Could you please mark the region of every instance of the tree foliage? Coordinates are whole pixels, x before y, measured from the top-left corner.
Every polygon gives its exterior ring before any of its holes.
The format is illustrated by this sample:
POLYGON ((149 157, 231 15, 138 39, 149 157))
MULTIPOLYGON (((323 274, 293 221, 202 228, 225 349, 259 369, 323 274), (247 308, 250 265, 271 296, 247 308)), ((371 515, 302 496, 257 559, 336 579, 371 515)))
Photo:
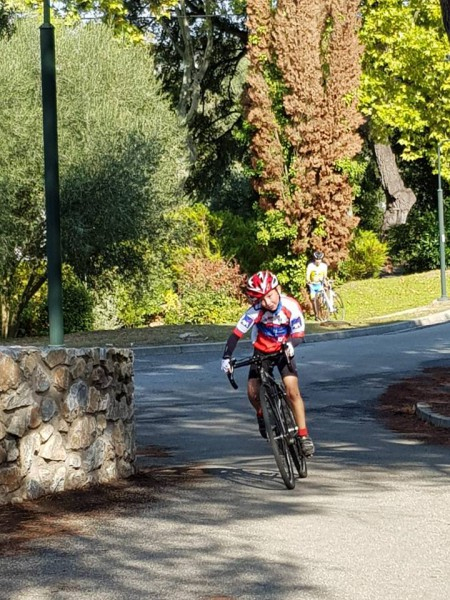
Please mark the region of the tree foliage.
MULTIPOLYGON (((400 265, 408 272, 415 272, 426 271, 439 268, 440 262, 440 251, 438 217, 435 209, 431 210, 418 206, 414 206, 407 223, 393 228, 388 233, 387 239, 389 246, 389 252, 395 263, 400 265)), ((445 216, 444 224, 447 240, 450 233, 450 202, 446 201, 444 210, 445 216)), ((446 264, 449 264, 450 256, 450 249, 447 244, 445 251, 446 257, 446 264)))
POLYGON ((449 39, 450 41, 450 0, 440 0, 443 21, 446 32, 449 39))
POLYGON ((251 128, 251 146, 254 183, 262 208, 280 211, 284 216, 288 227, 296 227, 296 234, 290 248, 297 254, 313 247, 324 250, 330 263, 336 264, 346 256, 347 245, 357 221, 351 214, 352 190, 348 177, 340 162, 353 157, 361 149, 361 140, 357 132, 362 120, 356 109, 356 91, 360 76, 359 62, 361 50, 357 36, 357 9, 359 3, 355 0, 330 0, 326 2, 279 2, 274 10, 263 0, 253 0, 247 4, 249 36, 248 53, 250 63, 246 103, 246 115, 251 128))
MULTIPOLYGON (((124 40, 134 43, 139 43, 143 41, 143 35, 139 28, 134 25, 130 20, 127 0, 59 0, 56 2, 50 2, 52 12, 56 17, 63 18, 66 24, 73 26, 82 22, 102 22, 107 25, 118 35, 124 40)), ((40 13, 42 12, 43 4, 42 0, 9 0, 16 5, 23 5, 26 9, 40 13)))
MULTIPOLYGON (((156 241, 160 236, 164 213, 180 202, 181 188, 186 171, 186 146, 182 129, 154 77, 153 64, 144 48, 127 46, 114 39, 107 26, 92 25, 58 29, 56 42, 63 256, 83 278, 93 278, 115 265, 126 270, 139 269, 139 256, 129 242, 141 239, 156 241)), ((4 249, 0 256, 3 332, 16 323, 21 311, 45 279, 45 216, 43 204, 43 167, 38 24, 32 19, 22 19, 17 25, 17 32, 8 40, 0 40, 0 91, 3 101, 0 108, 3 135, 0 141, 0 213, 6 224, 0 233, 0 244, 4 249)))
POLYGON ((0 4, 0 37, 8 36, 12 34, 13 28, 13 21, 16 7, 12 2, 8 0, 3 0, 0 4))
MULTIPOLYGON (((165 4, 171 6, 154 22, 144 22, 133 16, 136 20, 152 32, 155 41, 154 48, 156 62, 164 88, 168 91, 181 119, 188 126, 191 155, 190 173, 186 188, 188 193, 197 200, 216 205, 233 202, 233 195, 251 196, 247 181, 239 166, 247 149, 247 140, 239 136, 242 126, 242 111, 240 100, 245 74, 245 48, 247 37, 242 6, 237 2, 225 2, 221 0, 181 0, 165 4)), ((150 2, 150 9, 155 13, 158 3, 150 2)))
MULTIPOLYGON (((448 60, 449 48, 443 25, 439 0, 365 0, 362 11, 363 19, 361 38, 365 46, 361 92, 361 108, 370 119, 372 136, 376 142, 387 143, 392 140, 397 142, 402 151, 402 158, 411 161, 425 157, 431 165, 435 165, 437 144, 447 139, 450 128, 450 64, 448 60)), ((450 148, 443 153, 442 173, 445 178, 450 179, 450 148)))
MULTIPOLYGON (((239 0, 231 3, 221 0, 118 0, 111 2, 104 0, 61 0, 54 8, 68 23, 94 19, 105 22, 112 26, 117 35, 134 43, 145 43, 155 57, 157 72, 165 90, 169 95, 182 123, 187 126, 191 162, 186 187, 187 192, 196 199, 218 206, 233 204, 235 193, 242 197, 241 204, 248 208, 253 200, 247 177, 240 166, 247 149, 247 140, 239 135, 242 124, 240 98, 245 70, 245 49, 247 34, 245 26, 243 5, 239 0)), ((32 0, 21 0, 36 5, 32 0)))

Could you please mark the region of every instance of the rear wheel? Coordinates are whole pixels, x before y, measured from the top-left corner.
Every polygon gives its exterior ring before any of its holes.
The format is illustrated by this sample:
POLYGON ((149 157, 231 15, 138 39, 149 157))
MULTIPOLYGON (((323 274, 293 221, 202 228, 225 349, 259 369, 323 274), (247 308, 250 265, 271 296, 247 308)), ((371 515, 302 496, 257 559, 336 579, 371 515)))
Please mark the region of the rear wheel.
POLYGON ((328 306, 325 298, 323 292, 319 292, 316 296, 314 300, 316 309, 316 315, 319 321, 327 321, 330 315, 328 306))
POLYGON ((277 409, 276 405, 277 399, 276 391, 271 385, 270 387, 262 385, 260 392, 260 402, 266 427, 267 434, 279 472, 287 488, 292 490, 295 486, 295 480, 293 464, 291 454, 284 431, 285 427, 281 420, 281 416, 277 409))
POLYGON ((287 423, 290 434, 289 450, 294 464, 298 474, 299 478, 307 478, 307 466, 306 459, 301 448, 300 441, 297 432, 297 426, 291 409, 286 398, 283 398, 283 410, 285 422, 287 423))

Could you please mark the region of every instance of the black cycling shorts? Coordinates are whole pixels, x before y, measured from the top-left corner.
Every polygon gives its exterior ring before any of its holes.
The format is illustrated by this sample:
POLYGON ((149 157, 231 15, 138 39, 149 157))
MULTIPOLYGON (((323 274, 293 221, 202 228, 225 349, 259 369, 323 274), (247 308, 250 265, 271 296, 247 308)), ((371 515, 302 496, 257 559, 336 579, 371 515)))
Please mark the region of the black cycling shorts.
MULTIPOLYGON (((278 369, 282 378, 290 375, 298 378, 298 374, 294 357, 290 359, 290 367, 289 367, 287 358, 284 352, 280 352, 280 354, 272 362, 278 369)), ((251 365, 249 370, 248 379, 259 379, 259 373, 258 369, 256 365, 251 365)), ((264 357, 265 355, 264 353, 257 350, 254 351, 254 356, 256 355, 264 357)))

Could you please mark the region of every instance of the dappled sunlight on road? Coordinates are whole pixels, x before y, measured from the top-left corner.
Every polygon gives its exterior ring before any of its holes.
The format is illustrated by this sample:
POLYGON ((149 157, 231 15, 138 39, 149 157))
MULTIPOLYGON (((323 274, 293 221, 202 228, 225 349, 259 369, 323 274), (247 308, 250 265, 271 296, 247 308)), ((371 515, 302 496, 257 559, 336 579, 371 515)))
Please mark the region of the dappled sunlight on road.
POLYGON ((413 446, 424 445, 424 442, 423 442, 419 440, 407 439, 403 439, 399 437, 400 438, 390 440, 386 443, 401 445, 413 446))

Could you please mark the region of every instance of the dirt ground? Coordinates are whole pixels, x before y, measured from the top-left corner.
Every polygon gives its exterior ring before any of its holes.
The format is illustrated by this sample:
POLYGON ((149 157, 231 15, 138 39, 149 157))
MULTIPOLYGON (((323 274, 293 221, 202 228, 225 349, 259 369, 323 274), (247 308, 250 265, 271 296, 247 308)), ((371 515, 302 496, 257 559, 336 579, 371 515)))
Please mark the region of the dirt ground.
POLYGON ((389 428, 397 432, 426 443, 450 446, 450 429, 435 426, 424 421, 415 414, 416 403, 421 402, 429 404, 433 412, 450 417, 450 362, 448 366, 429 368, 424 369, 423 374, 402 381, 389 387, 379 400, 377 412, 382 422, 389 428))
MULTIPOLYGON (((79 490, 68 491, 17 504, 0 506, 0 556, 16 556, 27 551, 30 543, 36 541, 43 543, 53 537, 59 538, 65 536, 94 536, 96 524, 109 521, 115 517, 133 515, 141 507, 163 501, 166 494, 175 493, 177 488, 189 486, 206 477, 201 468, 189 467, 164 468, 160 467, 146 467, 140 469, 138 473, 128 479, 79 490)), ((154 447, 149 447, 141 450, 140 454, 147 456, 163 456, 166 450, 154 447)))

